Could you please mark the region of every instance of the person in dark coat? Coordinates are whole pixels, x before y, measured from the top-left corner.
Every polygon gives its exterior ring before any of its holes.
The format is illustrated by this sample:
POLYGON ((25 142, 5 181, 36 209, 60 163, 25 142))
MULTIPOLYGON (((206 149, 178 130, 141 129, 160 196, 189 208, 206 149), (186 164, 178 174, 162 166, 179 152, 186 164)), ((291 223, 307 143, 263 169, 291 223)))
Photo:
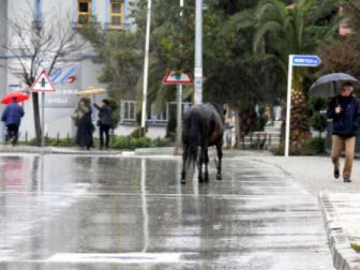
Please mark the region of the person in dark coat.
POLYGON ((4 121, 7 128, 7 139, 8 139, 12 140, 12 144, 15 146, 17 142, 19 129, 21 123, 21 119, 24 115, 24 111, 22 107, 17 103, 17 99, 15 96, 12 103, 6 107, 6 108, 3 113, 1 119, 3 123, 4 121))
POLYGON ((94 128, 91 115, 92 113, 89 99, 83 98, 79 103, 77 108, 74 113, 72 118, 73 118, 77 127, 76 140, 76 144, 83 148, 85 148, 89 151, 91 147, 93 147, 93 135, 94 128))
POLYGON ((112 124, 112 109, 110 108, 110 104, 109 100, 105 99, 101 101, 103 102, 101 107, 95 103, 94 102, 94 107, 98 109, 99 111, 99 119, 98 123, 100 134, 100 149, 102 150, 104 147, 104 135, 105 137, 105 149, 109 149, 109 134, 112 124))
POLYGON ((345 83, 341 89, 341 94, 333 99, 330 103, 327 113, 327 117, 333 120, 332 147, 332 161, 334 165, 334 178, 340 178, 340 163, 339 161, 342 150, 345 148, 346 159, 343 174, 344 182, 351 182, 351 176, 353 161, 355 150, 356 138, 360 124, 360 106, 359 101, 356 97, 352 95, 353 88, 350 83, 345 83))

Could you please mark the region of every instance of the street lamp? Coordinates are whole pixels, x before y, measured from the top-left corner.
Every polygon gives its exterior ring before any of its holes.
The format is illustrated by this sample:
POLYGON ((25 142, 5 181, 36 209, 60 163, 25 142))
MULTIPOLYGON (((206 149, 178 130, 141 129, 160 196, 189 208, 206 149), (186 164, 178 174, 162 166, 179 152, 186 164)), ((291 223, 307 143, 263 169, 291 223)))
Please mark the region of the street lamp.
POLYGON ((147 107, 146 109, 147 101, 148 80, 149 61, 149 57, 150 37, 151 15, 151 12, 152 0, 148 0, 147 15, 146 37, 145 48, 144 72, 143 84, 143 88, 142 109, 141 128, 141 132, 145 137, 146 131, 146 113, 147 107))
POLYGON ((202 96, 203 76, 203 72, 202 49, 202 18, 203 0, 196 0, 196 19, 195 42, 195 67, 194 71, 195 83, 195 88, 194 103, 197 104, 201 104, 202 102, 202 96))

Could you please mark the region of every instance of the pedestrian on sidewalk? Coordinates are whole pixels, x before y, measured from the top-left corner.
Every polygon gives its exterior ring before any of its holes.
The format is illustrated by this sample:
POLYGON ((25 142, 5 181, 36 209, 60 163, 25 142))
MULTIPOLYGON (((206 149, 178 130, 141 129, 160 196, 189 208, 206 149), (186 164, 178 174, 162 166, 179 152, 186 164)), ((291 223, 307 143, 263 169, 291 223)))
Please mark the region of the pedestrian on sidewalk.
POLYGON ((99 127, 100 137, 100 149, 101 151, 104 147, 104 135, 105 137, 105 149, 107 150, 109 147, 109 134, 112 124, 112 109, 111 109, 109 100, 105 99, 101 101, 103 102, 101 107, 95 103, 94 102, 94 107, 99 110, 99 119, 97 123, 99 127))
POLYGON ((273 109, 274 121, 279 121, 281 120, 281 116, 282 112, 281 103, 279 99, 277 98, 273 100, 273 105, 272 103, 273 109))
POLYGON ((2 115, 1 121, 6 123, 7 131, 6 140, 11 140, 11 141, 14 147, 17 143, 18 139, 19 128, 21 123, 21 119, 24 115, 24 111, 22 107, 18 104, 17 99, 18 98, 14 97, 11 104, 7 106, 2 115))
POLYGON ((345 147, 345 156, 346 158, 343 173, 344 182, 351 183, 351 175, 354 156, 357 132, 360 125, 360 107, 359 100, 352 94, 353 88, 349 82, 342 85, 341 94, 337 96, 330 102, 327 114, 328 118, 333 120, 332 147, 332 160, 334 167, 334 176, 336 179, 340 177, 340 156, 345 147))
POLYGON ((76 139, 76 144, 80 146, 81 148, 85 148, 89 151, 92 146, 93 148, 93 135, 92 135, 95 129, 95 128, 92 122, 92 118, 91 116, 92 112, 90 104, 91 104, 89 99, 85 98, 84 98, 82 99, 81 99, 72 117, 74 121, 77 128, 76 139))

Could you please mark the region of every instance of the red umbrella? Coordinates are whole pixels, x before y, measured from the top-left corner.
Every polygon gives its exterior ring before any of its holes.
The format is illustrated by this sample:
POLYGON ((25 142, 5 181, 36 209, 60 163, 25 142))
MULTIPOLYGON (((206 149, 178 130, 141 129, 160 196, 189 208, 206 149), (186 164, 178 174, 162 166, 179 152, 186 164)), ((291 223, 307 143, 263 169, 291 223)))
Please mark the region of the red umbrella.
POLYGON ((2 104, 9 104, 13 102, 13 98, 17 98, 17 102, 23 102, 28 100, 29 98, 29 96, 24 93, 20 91, 14 91, 16 92, 12 92, 6 95, 1 101, 2 104))

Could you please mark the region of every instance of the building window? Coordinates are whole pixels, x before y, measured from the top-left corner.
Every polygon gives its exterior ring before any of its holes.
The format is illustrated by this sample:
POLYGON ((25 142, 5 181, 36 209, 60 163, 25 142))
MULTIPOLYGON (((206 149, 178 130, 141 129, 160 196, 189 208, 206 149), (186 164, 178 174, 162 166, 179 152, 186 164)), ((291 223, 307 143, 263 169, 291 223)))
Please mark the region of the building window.
POLYGON ((83 26, 83 25, 88 23, 91 22, 91 0, 78 0, 78 26, 83 26))
POLYGON ((110 27, 116 29, 122 28, 124 17, 124 5, 123 0, 111 0, 110 13, 110 27))
POLYGON ((164 111, 160 113, 157 113, 156 106, 156 104, 152 104, 150 108, 150 110, 148 114, 148 121, 157 122, 164 122, 168 121, 168 116, 169 104, 167 103, 164 111))
POLYGON ((122 101, 121 112, 121 122, 135 122, 136 120, 136 101, 132 101, 124 100, 122 101))

